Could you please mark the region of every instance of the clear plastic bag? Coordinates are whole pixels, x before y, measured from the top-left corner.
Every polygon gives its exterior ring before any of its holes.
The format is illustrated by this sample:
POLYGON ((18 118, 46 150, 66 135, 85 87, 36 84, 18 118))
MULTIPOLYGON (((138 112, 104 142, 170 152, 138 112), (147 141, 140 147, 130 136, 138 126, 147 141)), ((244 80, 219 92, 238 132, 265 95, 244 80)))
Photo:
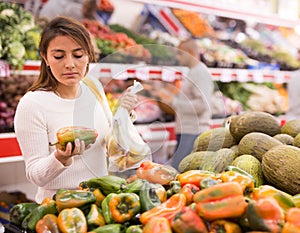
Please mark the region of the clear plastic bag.
MULTIPOLYGON (((152 161, 152 157, 151 150, 148 144, 141 137, 133 123, 127 110, 120 106, 117 110, 114 116, 112 133, 108 139, 107 147, 108 167, 108 172, 120 172, 139 167, 142 162, 148 161, 152 161)), ((131 93, 136 93, 142 90, 143 86, 138 82, 134 82, 134 84, 131 89, 131 93)))

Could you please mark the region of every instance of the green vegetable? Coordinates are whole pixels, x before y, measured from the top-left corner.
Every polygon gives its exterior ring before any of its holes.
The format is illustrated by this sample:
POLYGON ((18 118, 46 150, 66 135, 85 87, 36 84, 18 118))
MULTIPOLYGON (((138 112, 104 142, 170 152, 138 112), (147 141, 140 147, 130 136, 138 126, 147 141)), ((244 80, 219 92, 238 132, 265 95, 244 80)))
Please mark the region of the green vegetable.
POLYGON ((142 212, 144 212, 153 208, 161 203, 161 202, 156 192, 156 185, 149 182, 145 180, 141 190, 139 194, 141 207, 142 212))
POLYGON ((26 216, 22 222, 21 227, 22 225, 22 228, 28 231, 34 231, 36 226, 37 222, 41 219, 47 214, 57 214, 58 212, 56 208, 56 202, 53 200, 49 198, 47 198, 38 206, 31 211, 31 213, 26 216))
POLYGON ((10 222, 18 226, 21 226, 22 222, 26 216, 32 212, 33 210, 34 209, 40 205, 36 203, 20 203, 15 205, 10 209, 9 214, 10 218, 10 222))

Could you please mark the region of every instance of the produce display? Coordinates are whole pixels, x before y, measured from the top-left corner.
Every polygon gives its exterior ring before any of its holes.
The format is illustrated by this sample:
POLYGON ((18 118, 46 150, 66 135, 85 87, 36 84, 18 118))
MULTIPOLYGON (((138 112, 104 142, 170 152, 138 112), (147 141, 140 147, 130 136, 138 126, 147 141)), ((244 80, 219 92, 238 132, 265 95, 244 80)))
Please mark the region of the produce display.
POLYGON ((199 135, 195 142, 194 151, 181 162, 178 171, 170 166, 148 161, 143 162, 130 177, 123 177, 112 174, 101 177, 96 177, 80 182, 77 190, 59 189, 53 197, 48 197, 40 204, 26 202, 14 205, 10 211, 10 225, 29 232, 79 232, 83 233, 122 232, 126 233, 139 232, 159 232, 180 233, 188 232, 211 233, 252 233, 256 232, 287 233, 293 233, 300 232, 300 176, 299 172, 300 150, 294 142, 288 145, 276 139, 276 135, 288 135, 295 139, 300 133, 300 121, 292 120, 281 127, 272 115, 262 112, 245 112, 233 118, 229 126, 212 129, 199 135), (247 152, 241 152, 246 148, 247 152), (247 143, 242 142, 247 139, 247 143))
POLYGON ((0 1, 0 28, 1 32, 0 43, 0 59, 4 60, 15 69, 21 69, 23 65, 26 60, 36 60, 39 58, 38 49, 37 50, 41 31, 39 26, 35 24, 35 20, 32 14, 26 11, 20 6, 16 3, 12 3, 5 1, 0 1))

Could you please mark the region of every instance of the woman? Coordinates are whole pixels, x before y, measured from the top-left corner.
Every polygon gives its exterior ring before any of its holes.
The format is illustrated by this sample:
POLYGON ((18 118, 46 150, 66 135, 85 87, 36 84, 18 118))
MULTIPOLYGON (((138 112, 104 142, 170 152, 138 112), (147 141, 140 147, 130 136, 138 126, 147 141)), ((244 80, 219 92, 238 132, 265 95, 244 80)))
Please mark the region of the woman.
MULTIPOLYGON (((89 69, 89 63, 94 61, 94 52, 89 33, 82 24, 73 19, 65 17, 57 17, 47 25, 42 33, 39 49, 40 54, 42 58, 39 77, 33 85, 20 101, 17 108, 15 118, 15 131, 25 162, 27 179, 38 186, 36 197, 36 202, 40 203, 45 197, 51 197, 60 188, 72 189, 77 188, 80 182, 96 176, 103 176, 108 174, 106 160, 105 139, 111 131, 110 126, 112 115, 102 86, 98 80, 93 80, 102 95, 103 102, 101 105, 93 93, 82 81, 89 69), (71 143, 67 144, 65 151, 61 150, 57 147, 49 145, 56 141, 56 132, 61 128, 66 126, 83 126, 96 129, 98 133, 97 141, 86 149, 83 141, 75 140, 74 149, 71 143)), ((122 106, 131 111, 137 102, 135 95, 126 90, 120 100, 122 106)))

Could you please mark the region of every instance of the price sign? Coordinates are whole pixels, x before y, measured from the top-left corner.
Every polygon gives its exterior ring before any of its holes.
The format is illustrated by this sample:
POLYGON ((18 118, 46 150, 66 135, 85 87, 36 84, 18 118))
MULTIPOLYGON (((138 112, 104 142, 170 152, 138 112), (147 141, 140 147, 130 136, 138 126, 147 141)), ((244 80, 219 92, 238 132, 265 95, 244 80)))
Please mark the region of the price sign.
POLYGON ((165 81, 170 82, 174 82, 176 78, 176 72, 173 70, 165 68, 163 68, 162 71, 162 80, 165 81))
POLYGON ((140 68, 136 68, 135 73, 135 75, 138 79, 143 80, 149 80, 149 68, 147 67, 138 67, 140 68))
POLYGON ((222 69, 220 79, 221 82, 229 82, 234 81, 232 77, 232 70, 230 69, 222 69))
POLYGON ((245 82, 249 81, 249 75, 248 77, 249 71, 244 69, 240 69, 236 71, 237 73, 237 81, 240 82, 245 82))

